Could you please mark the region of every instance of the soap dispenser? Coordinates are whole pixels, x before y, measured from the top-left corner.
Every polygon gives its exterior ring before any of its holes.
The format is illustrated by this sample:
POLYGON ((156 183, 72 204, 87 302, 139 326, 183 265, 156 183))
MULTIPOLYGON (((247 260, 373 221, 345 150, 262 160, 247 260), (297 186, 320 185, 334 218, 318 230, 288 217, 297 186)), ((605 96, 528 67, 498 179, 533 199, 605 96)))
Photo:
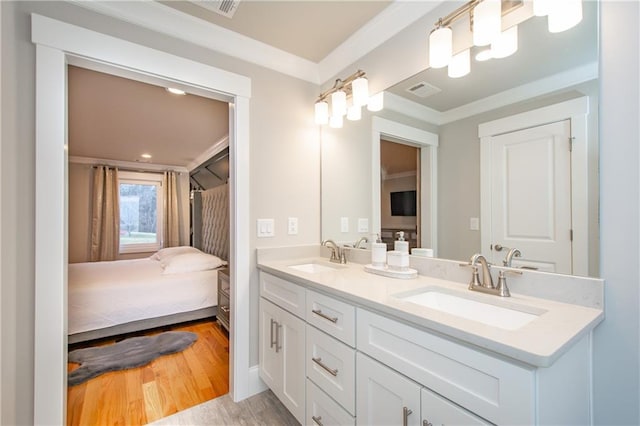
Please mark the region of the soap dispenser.
POLYGON ((400 252, 409 254, 409 242, 404 239, 404 231, 400 231, 395 234, 396 235, 398 239, 394 242, 394 250, 400 252))
POLYGON ((375 242, 371 243, 371 251, 372 259, 371 257, 372 266, 381 268, 385 266, 386 262, 386 255, 387 245, 381 241, 379 233, 377 234, 375 242))

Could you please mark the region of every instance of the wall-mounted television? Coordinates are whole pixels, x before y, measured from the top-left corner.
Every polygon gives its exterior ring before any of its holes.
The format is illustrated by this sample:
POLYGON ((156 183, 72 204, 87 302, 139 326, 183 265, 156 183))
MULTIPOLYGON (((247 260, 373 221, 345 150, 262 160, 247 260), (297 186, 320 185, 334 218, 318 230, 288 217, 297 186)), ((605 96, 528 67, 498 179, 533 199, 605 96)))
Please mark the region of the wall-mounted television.
POLYGON ((390 192, 391 214, 393 216, 416 216, 416 190, 411 190, 407 191, 390 192))

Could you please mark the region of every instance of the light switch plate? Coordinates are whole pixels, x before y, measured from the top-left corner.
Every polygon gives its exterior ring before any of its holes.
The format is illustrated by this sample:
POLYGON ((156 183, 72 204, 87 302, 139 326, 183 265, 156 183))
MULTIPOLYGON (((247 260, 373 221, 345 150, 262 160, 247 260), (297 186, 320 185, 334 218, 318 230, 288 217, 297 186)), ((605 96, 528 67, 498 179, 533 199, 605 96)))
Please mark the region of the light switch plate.
POLYGON ((287 228, 288 232, 288 235, 297 235, 298 233, 298 218, 296 217, 289 217, 288 220, 288 224, 287 228))
POLYGON ((368 218, 358 218, 358 232, 369 232, 368 218))
POLYGON ((471 217, 473 218, 470 218, 470 230, 477 231, 480 229, 479 218, 475 217, 471 217))
POLYGON ((342 233, 346 233, 349 232, 349 218, 347 217, 341 217, 340 222, 340 228, 342 233))
POLYGON ((257 237, 259 238, 272 237, 276 235, 274 230, 275 226, 274 223, 274 219, 269 218, 267 219, 257 219, 257 237))

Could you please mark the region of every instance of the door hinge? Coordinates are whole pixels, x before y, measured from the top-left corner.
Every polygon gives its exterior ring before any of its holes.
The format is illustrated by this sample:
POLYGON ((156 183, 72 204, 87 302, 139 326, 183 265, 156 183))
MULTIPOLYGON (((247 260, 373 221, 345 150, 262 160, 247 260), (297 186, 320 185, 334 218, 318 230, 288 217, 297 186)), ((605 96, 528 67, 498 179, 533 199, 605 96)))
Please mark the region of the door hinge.
POLYGON ((573 230, 571 229, 570 228, 569 233, 570 241, 573 241, 573 230))
POLYGON ((575 141, 575 137, 570 137, 568 138, 569 146, 569 152, 572 152, 573 142, 575 141))

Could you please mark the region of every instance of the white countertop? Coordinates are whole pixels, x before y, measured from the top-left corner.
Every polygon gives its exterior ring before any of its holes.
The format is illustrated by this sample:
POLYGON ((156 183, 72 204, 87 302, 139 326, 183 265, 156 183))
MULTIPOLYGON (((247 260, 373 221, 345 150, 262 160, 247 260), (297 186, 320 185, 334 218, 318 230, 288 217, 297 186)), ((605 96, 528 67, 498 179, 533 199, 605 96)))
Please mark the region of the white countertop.
POLYGON ((312 257, 284 260, 261 260, 258 264, 259 269, 308 288, 342 298, 360 306, 412 324, 426 330, 444 335, 506 357, 538 367, 548 367, 576 342, 595 327, 604 317, 603 311, 599 309, 512 293, 509 298, 470 292, 464 284, 420 275, 415 279, 393 279, 365 272, 362 264, 354 263, 339 265, 338 269, 317 273, 300 272, 288 266, 309 263, 328 263, 325 258, 312 257), (398 299, 395 295, 427 287, 435 287, 448 293, 496 305, 523 311, 542 312, 536 319, 516 330, 506 330, 398 299))

